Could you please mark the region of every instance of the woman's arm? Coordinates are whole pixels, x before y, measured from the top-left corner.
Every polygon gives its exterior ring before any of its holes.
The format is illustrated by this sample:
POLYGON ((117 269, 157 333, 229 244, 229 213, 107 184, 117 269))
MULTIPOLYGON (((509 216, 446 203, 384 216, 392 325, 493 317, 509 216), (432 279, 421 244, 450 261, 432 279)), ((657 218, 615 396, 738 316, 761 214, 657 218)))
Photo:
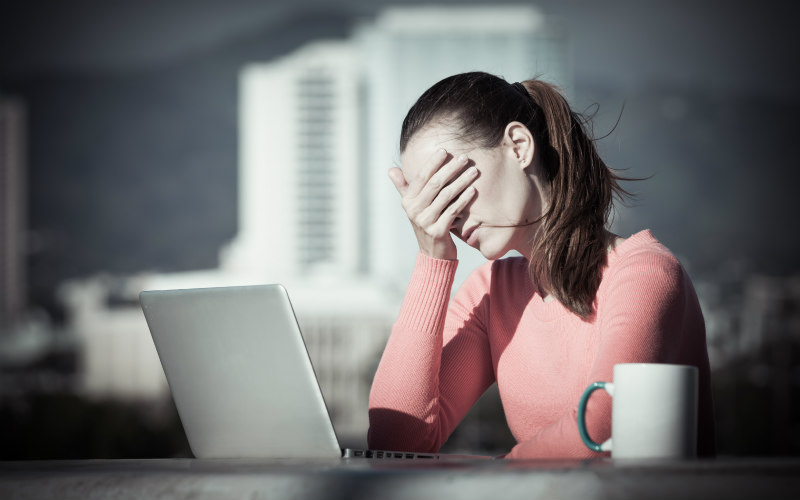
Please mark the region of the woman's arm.
POLYGON ((411 163, 389 169, 388 175, 401 196, 401 205, 409 218, 419 246, 417 260, 399 317, 394 326, 374 379, 370 397, 368 444, 371 448, 410 451, 437 451, 474 400, 472 396, 482 384, 483 371, 465 374, 463 384, 455 384, 451 378, 462 374, 451 371, 472 359, 484 359, 485 336, 470 315, 471 302, 459 306, 459 299, 447 306, 457 265, 457 250, 450 234, 463 210, 476 194, 473 183, 477 176, 477 168, 469 167, 466 154, 455 158, 440 147, 422 154, 426 158, 404 158, 411 163), (448 361, 442 363, 443 353, 448 361))
POLYGON ((393 450, 434 452, 438 450, 469 409, 495 379, 483 320, 487 309, 489 265, 481 267, 469 276, 452 301, 448 303, 457 261, 433 259, 420 252, 399 317, 394 326, 374 379, 370 396, 370 425, 368 440, 370 448, 393 450))
MULTIPOLYGON (((611 276, 598 301, 598 318, 602 339, 587 383, 612 380, 614 364, 620 363, 641 362, 664 363, 685 363, 694 356, 687 357, 686 349, 704 349, 704 322, 692 286, 679 262, 669 254, 656 252, 644 252, 626 258, 626 262, 611 276), (696 337, 687 342, 688 335, 696 337)), ((529 439, 516 445, 506 457, 511 458, 558 458, 562 457, 585 458, 603 456, 588 449, 580 439, 577 427, 577 405, 581 394, 576 394, 574 404, 567 413, 529 439)), ((587 404, 586 419, 588 432, 596 442, 603 442, 611 436, 611 398, 602 391, 596 391, 587 404)))

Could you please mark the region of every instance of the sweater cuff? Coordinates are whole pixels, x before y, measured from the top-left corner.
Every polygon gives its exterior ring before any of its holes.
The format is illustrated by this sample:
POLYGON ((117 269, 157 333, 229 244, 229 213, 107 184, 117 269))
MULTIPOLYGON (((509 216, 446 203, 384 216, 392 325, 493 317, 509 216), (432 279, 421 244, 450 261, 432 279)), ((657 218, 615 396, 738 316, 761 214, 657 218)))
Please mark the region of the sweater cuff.
POLYGON ((457 260, 436 259, 418 252, 413 272, 397 322, 407 328, 417 331, 435 333, 442 330, 453 283, 458 264, 457 260))

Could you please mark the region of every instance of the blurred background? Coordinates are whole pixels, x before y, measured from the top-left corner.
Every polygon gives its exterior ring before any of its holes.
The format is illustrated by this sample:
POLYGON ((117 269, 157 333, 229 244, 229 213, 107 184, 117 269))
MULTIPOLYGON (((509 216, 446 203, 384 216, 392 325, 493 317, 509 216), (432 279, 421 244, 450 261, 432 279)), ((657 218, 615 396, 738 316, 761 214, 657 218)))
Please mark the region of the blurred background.
MULTIPOLYGON (((800 171, 795 150, 800 101, 797 94, 800 36, 794 25, 800 10, 793 2, 635 1, 584 2, 438 3, 367 1, 124 1, 76 0, 68 3, 3 1, 0 10, 0 459, 178 457, 191 455, 138 302, 140 289, 282 282, 288 289, 342 444, 365 446, 367 392, 414 262, 416 243, 385 170, 399 161, 398 130, 407 109, 426 87, 453 73, 480 69, 517 81, 537 76, 562 86, 574 109, 594 115, 594 131, 606 162, 631 177, 653 177, 626 185, 639 196, 633 206, 618 206, 612 228, 624 237, 647 227, 679 257, 693 279, 705 313, 721 455, 797 455, 800 451, 800 243, 798 233, 800 171)), ((455 432, 445 449, 502 453, 513 445, 495 390, 491 389, 455 432)), ((460 244, 459 282, 482 260, 478 254, 460 244)))

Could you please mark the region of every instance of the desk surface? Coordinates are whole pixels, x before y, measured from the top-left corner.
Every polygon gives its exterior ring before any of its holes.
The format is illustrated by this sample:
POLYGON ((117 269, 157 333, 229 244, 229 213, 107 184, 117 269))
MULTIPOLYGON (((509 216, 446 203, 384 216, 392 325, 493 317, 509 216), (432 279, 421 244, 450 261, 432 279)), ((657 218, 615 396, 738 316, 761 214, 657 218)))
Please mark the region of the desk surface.
POLYGON ((607 459, 584 461, 553 461, 469 460, 430 462, 361 459, 325 461, 153 459, 149 460, 108 460, 0 462, 0 499, 52 498, 92 500, 97 498, 140 499, 181 498, 204 499, 246 498, 251 499, 291 498, 308 499, 349 498, 353 499, 432 498, 442 499, 535 498, 715 498, 738 499, 800 498, 800 459, 725 459, 672 462, 624 462, 607 459))

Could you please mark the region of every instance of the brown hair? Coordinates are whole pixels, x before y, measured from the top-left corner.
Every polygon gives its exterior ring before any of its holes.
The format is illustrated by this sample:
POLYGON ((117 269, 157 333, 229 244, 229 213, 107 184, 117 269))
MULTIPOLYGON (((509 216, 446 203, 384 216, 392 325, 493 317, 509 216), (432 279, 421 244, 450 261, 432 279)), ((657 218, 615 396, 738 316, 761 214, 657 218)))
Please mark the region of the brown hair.
POLYGON ((613 195, 622 198, 631 195, 620 186, 618 181, 627 180, 608 168, 598 154, 587 127, 589 119, 571 109, 565 98, 555 86, 541 80, 533 79, 511 85, 500 77, 481 72, 470 72, 445 78, 425 91, 409 111, 402 125, 399 149, 403 152, 414 134, 434 120, 445 118, 457 128, 462 139, 484 149, 499 146, 507 123, 518 121, 526 125, 533 135, 546 179, 550 184, 550 202, 544 214, 529 256, 532 278, 571 311, 583 318, 593 315, 595 298, 606 262, 608 241, 605 236, 605 227, 612 208, 613 195))

